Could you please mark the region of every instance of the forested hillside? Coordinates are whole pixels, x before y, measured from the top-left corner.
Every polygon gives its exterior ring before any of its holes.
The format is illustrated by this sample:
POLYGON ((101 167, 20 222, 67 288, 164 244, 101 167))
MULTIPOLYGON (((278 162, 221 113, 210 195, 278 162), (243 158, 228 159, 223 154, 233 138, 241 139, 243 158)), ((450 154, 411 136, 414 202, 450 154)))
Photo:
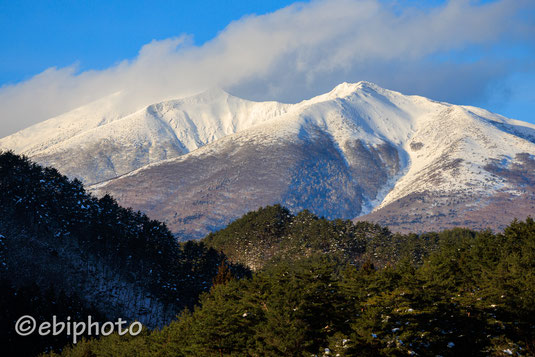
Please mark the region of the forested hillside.
POLYGON ((535 352, 535 221, 528 219, 524 222, 514 221, 501 235, 488 232, 469 234, 460 230, 438 235, 437 249, 418 263, 406 258, 378 270, 370 263, 360 266, 344 263, 329 254, 312 255, 308 258, 283 260, 255 273, 251 279, 234 280, 214 286, 209 293, 203 295, 200 304, 192 311, 186 311, 166 328, 136 338, 110 337, 80 343, 75 347, 64 350, 62 356, 105 356, 111 351, 117 356, 148 355, 175 356, 308 356, 312 355, 335 356, 396 356, 409 355, 432 356, 505 356, 509 355, 532 356, 535 352))
POLYGON ((328 356, 461 355, 529 356, 535 354, 535 225, 533 218, 513 222, 501 233, 457 229, 425 234, 395 234, 376 224, 319 218, 307 211, 293 214, 280 205, 265 207, 249 213, 199 242, 178 243, 163 223, 151 220, 142 213, 122 208, 108 195, 99 199, 86 193, 79 181, 70 181, 52 168, 43 168, 7 151, 0 155, 0 283, 3 292, 0 304, 1 324, 6 355, 34 355, 42 351, 65 356, 299 356, 322 355, 328 356), (13 329, 16 318, 29 314, 45 322, 53 315, 81 320, 90 314, 102 322, 119 318, 142 321, 149 328, 136 337, 112 335, 64 347, 70 340, 69 336, 19 337, 13 329))
POLYGON ((294 215, 287 209, 279 205, 266 207, 250 212, 221 230, 210 234, 202 240, 206 245, 222 252, 233 262, 244 264, 254 270, 260 269, 267 264, 274 264, 280 261, 302 258, 320 253, 335 257, 342 262, 357 265, 372 263, 377 267, 383 267, 406 258, 415 263, 421 263, 424 256, 438 249, 439 241, 454 237, 473 237, 476 233, 467 229, 458 228, 437 233, 413 234, 394 234, 380 225, 367 222, 353 222, 349 220, 329 220, 318 217, 306 210, 294 215))
MULTIPOLYGON (((58 341, 36 337, 21 338, 15 335, 13 327, 17 317, 28 314, 49 319, 54 315, 85 316, 93 310, 93 315, 112 320, 120 317, 131 321, 135 319, 152 328, 168 323, 185 307, 193 307, 200 293, 209 289, 220 265, 227 260, 224 256, 198 242, 179 244, 164 224, 150 219, 144 214, 120 207, 109 195, 98 199, 86 193, 81 183, 76 180, 71 181, 52 168, 43 168, 30 162, 25 158, 8 152, 0 154, 0 280, 2 287, 1 321, 8 346, 25 355, 24 351, 40 352, 46 347, 61 347, 69 338, 58 341)), ((248 275, 248 270, 239 266, 230 266, 231 271, 237 276, 248 275)))

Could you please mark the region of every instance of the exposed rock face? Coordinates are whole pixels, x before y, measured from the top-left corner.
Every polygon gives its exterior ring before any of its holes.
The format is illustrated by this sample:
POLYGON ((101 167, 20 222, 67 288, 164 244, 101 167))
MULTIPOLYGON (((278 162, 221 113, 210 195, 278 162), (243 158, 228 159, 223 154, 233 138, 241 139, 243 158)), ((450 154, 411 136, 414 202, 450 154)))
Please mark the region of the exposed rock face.
POLYGON ((270 145, 259 145, 249 142, 240 142, 240 137, 223 141, 216 150, 204 150, 140 170, 132 174, 95 186, 94 192, 100 195, 109 192, 121 203, 130 205, 166 222, 171 229, 181 237, 200 238, 209 232, 224 227, 232 220, 258 207, 281 202, 293 211, 308 209, 321 216, 350 219, 359 214, 369 195, 375 195, 399 165, 396 149, 386 144, 377 148, 369 148, 357 141, 348 147, 355 163, 349 167, 330 138, 322 132, 315 132, 315 141, 303 140, 277 141, 270 145), (388 161, 383 162, 379 157, 381 152, 388 161), (366 175, 358 175, 365 170, 366 175))
POLYGON ((353 218, 374 220, 400 231, 437 229, 456 226, 500 228, 515 217, 523 218, 532 212, 535 147, 535 125, 505 118, 482 109, 436 102, 422 97, 403 95, 366 82, 353 84, 343 83, 328 93, 296 104, 258 103, 237 98, 219 90, 212 90, 194 97, 158 103, 127 116, 88 120, 86 130, 74 118, 86 112, 79 108, 71 117, 67 114, 0 140, 0 148, 13 148, 44 164, 55 166, 65 174, 78 177, 97 195, 109 193, 116 197, 120 204, 144 211, 153 218, 165 221, 182 239, 199 238, 208 232, 222 227, 246 212, 265 205, 280 203, 295 212, 305 208, 320 216, 331 218, 353 218), (497 219, 490 216, 502 211, 497 219), (54 126, 61 128, 57 133, 52 130, 54 126))
POLYGON ((488 195, 473 194, 470 189, 456 192, 449 191, 441 192, 423 192, 413 193, 399 199, 369 214, 356 218, 355 221, 373 221, 388 226, 391 230, 404 233, 419 231, 433 231, 460 226, 469 227, 480 230, 491 229, 496 231, 503 230, 514 218, 525 219, 527 215, 535 216, 535 161, 532 154, 523 153, 516 155, 516 161, 504 166, 497 160, 491 160, 485 169, 489 172, 505 179, 511 186, 493 191, 488 195))

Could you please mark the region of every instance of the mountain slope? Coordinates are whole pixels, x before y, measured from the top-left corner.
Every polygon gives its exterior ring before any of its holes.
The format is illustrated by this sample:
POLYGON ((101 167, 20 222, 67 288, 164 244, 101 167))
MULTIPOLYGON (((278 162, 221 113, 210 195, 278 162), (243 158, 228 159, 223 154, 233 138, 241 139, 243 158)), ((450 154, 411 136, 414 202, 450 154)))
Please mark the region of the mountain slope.
MULTIPOLYGON (((224 256, 200 243, 192 241, 180 246, 162 222, 153 221, 143 214, 120 207, 109 195, 99 199, 87 194, 78 180, 71 181, 51 168, 42 168, 19 156, 9 153, 0 153, 0 263, 0 282, 15 292, 19 289, 34 285, 44 291, 52 289, 57 293, 62 291, 68 295, 77 295, 80 302, 85 309, 92 308, 111 321, 120 317, 131 321, 135 319, 150 327, 161 326, 174 318, 179 311, 186 307, 193 308, 200 293, 208 290, 221 262, 227 260, 224 256)), ((247 273, 246 269, 236 266, 230 266, 237 277, 247 273)), ((5 301, 14 298, 5 295, 5 301)))
POLYGON ((78 178, 87 185, 113 178, 154 162, 182 155, 225 136, 271 118, 285 111, 288 106, 277 102, 257 103, 234 97, 218 89, 214 89, 193 97, 163 102, 147 106, 143 109, 125 116, 113 113, 113 96, 96 102, 31 127, 0 140, 0 149, 10 149, 17 153, 24 154, 44 165, 56 167, 69 176, 78 178))
MULTIPOLYGON (((500 228, 516 216, 526 216, 533 205, 535 134, 534 125, 505 118, 478 108, 458 106, 387 90, 367 82, 341 84, 328 93, 293 105, 272 102, 256 103, 233 97, 220 90, 212 90, 194 97, 152 105, 140 111, 89 130, 31 155, 40 162, 55 165, 64 172, 95 184, 89 188, 99 196, 109 191, 122 204, 147 212, 152 217, 165 221, 173 231, 190 238, 199 238, 251 210, 279 202, 295 212, 306 209, 326 218, 354 218, 360 216, 386 224, 395 230, 428 230, 430 223, 442 228, 460 225, 500 228), (491 221, 484 221, 484 212, 508 205, 516 209, 491 221)), ((0 140, 0 146, 8 145, 10 138, 0 140)))
MULTIPOLYGON (((142 168, 127 175, 92 187, 97 194, 112 193, 119 201, 143 210, 165 221, 175 231, 191 237, 200 237, 248 211, 264 205, 282 203, 295 212, 306 208, 319 215, 329 218, 351 218, 382 209, 418 194, 426 194, 427 203, 416 208, 431 216, 438 205, 447 207, 448 215, 437 212, 442 221, 463 225, 465 221, 454 220, 457 214, 496 194, 519 195, 519 185, 492 169, 497 162, 504 170, 519 163, 518 154, 528 161, 520 166, 528 165, 535 151, 533 126, 517 122, 477 109, 434 102, 418 96, 406 96, 380 88, 370 83, 361 82, 356 84, 342 84, 329 93, 298 104, 279 117, 216 141, 186 155, 142 168)), ((387 217, 399 217, 406 213, 402 206, 387 213, 387 217)), ((365 218, 384 222, 384 217, 372 214, 365 218)), ((387 222, 395 229, 399 222, 391 219, 387 222)), ((413 216, 406 220, 407 228, 414 222, 413 216)), ((512 217, 506 215, 501 223, 506 224, 512 217)))

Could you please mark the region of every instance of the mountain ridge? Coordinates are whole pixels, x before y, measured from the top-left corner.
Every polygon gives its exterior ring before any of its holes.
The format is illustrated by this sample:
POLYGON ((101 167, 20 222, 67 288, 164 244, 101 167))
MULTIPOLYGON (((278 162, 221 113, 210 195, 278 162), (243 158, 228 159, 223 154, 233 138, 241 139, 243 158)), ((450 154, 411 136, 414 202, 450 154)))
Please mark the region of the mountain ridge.
MULTIPOLYGON (((195 96, 152 104, 139 111, 88 130, 71 143, 67 140, 52 147, 46 155, 42 152, 29 157, 40 163, 54 166, 69 176, 80 177, 97 196, 110 192, 124 205, 147 212, 150 216, 164 221, 176 232, 198 238, 247 212, 269 204, 281 203, 294 211, 309 209, 321 216, 350 219, 365 215, 373 220, 382 215, 378 212, 414 195, 425 195, 427 203, 421 208, 409 203, 411 210, 437 211, 452 209, 454 216, 471 209, 475 201, 488 203, 497 195, 506 195, 511 201, 520 191, 517 182, 502 174, 503 170, 523 175, 531 191, 534 172, 519 173, 518 165, 529 168, 535 157, 535 125, 506 118, 479 108, 442 103, 419 96, 407 96, 363 81, 355 83, 342 83, 329 92, 295 104, 249 101, 235 97, 219 89, 212 89, 195 96)), ((5 138, 0 140, 0 148, 10 141, 5 138)))

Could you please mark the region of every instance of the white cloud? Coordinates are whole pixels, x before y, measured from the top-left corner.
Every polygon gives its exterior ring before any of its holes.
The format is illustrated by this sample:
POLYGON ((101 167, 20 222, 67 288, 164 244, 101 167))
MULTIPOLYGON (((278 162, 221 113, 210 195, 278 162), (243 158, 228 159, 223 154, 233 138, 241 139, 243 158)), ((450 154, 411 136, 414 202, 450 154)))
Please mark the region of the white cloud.
POLYGON ((528 0, 501 0, 481 5, 467 0, 453 0, 442 6, 431 8, 401 8, 391 1, 365 0, 331 0, 296 4, 267 15, 246 17, 230 24, 215 38, 201 46, 195 46, 188 35, 152 42, 142 47, 136 59, 122 62, 106 70, 78 72, 75 66, 60 69, 52 68, 24 82, 0 88, 0 106, 2 113, 0 137, 76 107, 119 91, 124 94, 119 110, 129 111, 156 101, 191 94, 210 87, 219 86, 248 99, 296 101, 327 90, 342 81, 371 80, 385 87, 447 100, 459 100, 483 95, 488 82, 507 75, 510 71, 510 60, 498 61, 483 57, 468 63, 462 62, 433 60, 430 56, 463 50, 476 44, 484 54, 490 46, 507 41, 525 41, 526 31, 533 35, 533 27, 518 19, 519 11, 533 7, 528 0))

